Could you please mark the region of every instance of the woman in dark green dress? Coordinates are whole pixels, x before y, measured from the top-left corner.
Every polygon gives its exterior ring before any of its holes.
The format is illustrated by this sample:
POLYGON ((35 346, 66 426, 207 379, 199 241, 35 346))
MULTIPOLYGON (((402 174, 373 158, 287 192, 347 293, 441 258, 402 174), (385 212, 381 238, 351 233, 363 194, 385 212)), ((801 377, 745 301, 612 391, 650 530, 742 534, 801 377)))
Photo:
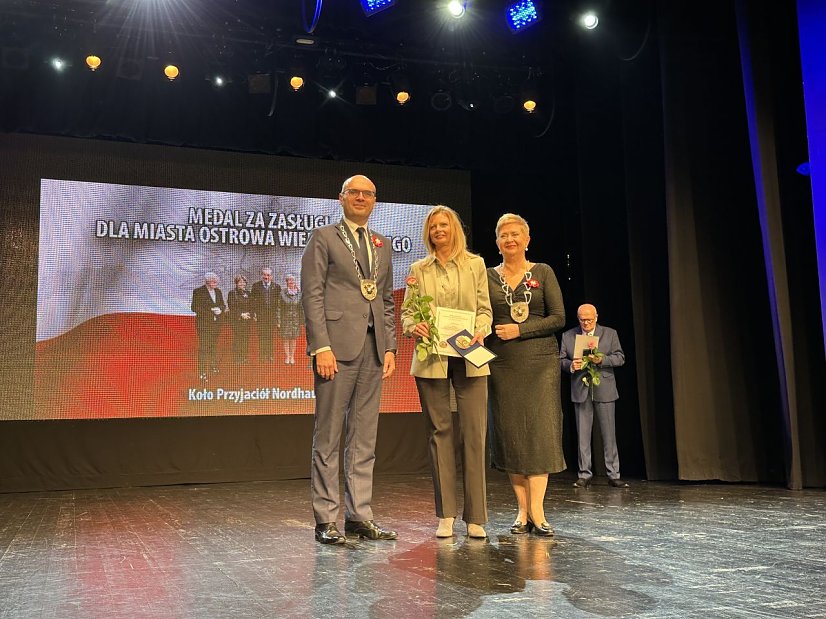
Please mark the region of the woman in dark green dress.
POLYGON ((496 229, 496 241, 503 258, 502 265, 488 269, 489 292, 493 314, 494 331, 486 345, 499 356, 490 363, 489 400, 492 416, 490 430, 493 467, 508 473, 518 503, 518 514, 511 528, 513 534, 533 532, 548 537, 554 533, 544 514, 544 500, 549 474, 566 469, 562 448, 562 415, 560 393, 560 368, 556 332, 564 327, 565 315, 561 292, 553 270, 549 265, 527 261, 526 252, 530 240, 528 224, 521 216, 506 213, 499 219, 496 229))

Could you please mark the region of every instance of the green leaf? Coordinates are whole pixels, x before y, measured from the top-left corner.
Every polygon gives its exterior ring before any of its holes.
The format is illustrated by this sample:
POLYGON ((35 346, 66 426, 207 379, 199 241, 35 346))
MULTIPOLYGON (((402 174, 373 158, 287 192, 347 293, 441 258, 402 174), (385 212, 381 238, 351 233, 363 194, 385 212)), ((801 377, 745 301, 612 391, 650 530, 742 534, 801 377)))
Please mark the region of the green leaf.
POLYGON ((418 361, 422 362, 426 360, 428 353, 426 349, 424 348, 418 348, 416 354, 418 361))

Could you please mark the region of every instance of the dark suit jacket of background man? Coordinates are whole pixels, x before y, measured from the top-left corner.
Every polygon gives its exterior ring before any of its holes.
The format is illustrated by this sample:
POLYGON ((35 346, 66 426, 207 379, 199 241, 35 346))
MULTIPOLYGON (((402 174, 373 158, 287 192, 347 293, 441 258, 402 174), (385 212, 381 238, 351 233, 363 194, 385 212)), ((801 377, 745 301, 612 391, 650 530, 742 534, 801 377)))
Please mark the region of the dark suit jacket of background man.
MULTIPOLYGON (((598 350, 606 354, 599 366, 600 385, 594 386, 593 395, 593 402, 611 402, 619 399, 614 372, 614 368, 624 365, 625 359, 616 330, 597 324, 593 335, 599 338, 598 350)), ((560 352, 562 371, 570 374, 576 335, 584 334, 580 327, 575 327, 563 333, 560 352)), ((585 372, 579 371, 571 376, 571 401, 577 403, 584 402, 588 397, 590 388, 581 380, 585 372)))
POLYGON ((226 309, 222 292, 217 286, 214 290, 216 299, 213 303, 206 285, 194 289, 191 304, 191 310, 195 313, 196 327, 196 331, 206 330, 218 330, 221 320, 226 309), (223 314, 217 316, 212 312, 213 308, 219 308, 223 314))

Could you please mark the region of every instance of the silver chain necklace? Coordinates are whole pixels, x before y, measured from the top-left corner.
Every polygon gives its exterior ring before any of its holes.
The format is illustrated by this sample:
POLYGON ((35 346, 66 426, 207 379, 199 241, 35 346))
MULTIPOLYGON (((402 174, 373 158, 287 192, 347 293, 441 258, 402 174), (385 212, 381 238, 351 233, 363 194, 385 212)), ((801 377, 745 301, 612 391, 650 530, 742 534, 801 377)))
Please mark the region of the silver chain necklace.
POLYGON ((374 251, 371 245, 372 234, 367 226, 364 226, 365 232, 365 237, 364 241, 367 245, 368 259, 372 261, 372 270, 370 278, 366 278, 358 261, 355 250, 347 232, 343 221, 341 221, 338 226, 342 234, 345 243, 351 255, 354 264, 357 277, 359 281, 362 294, 369 302, 377 297, 377 285, 376 285, 379 263, 380 261, 378 252, 374 251))
POLYGON ((499 277, 505 300, 510 309, 511 318, 518 323, 522 323, 528 318, 529 312, 529 305, 532 298, 532 293, 526 283, 532 278, 532 271, 526 270, 523 278, 513 291, 508 284, 504 275, 504 263, 500 268, 499 273, 499 277), (523 293, 524 301, 513 301, 513 293, 517 292, 520 284, 524 286, 524 291, 523 293))

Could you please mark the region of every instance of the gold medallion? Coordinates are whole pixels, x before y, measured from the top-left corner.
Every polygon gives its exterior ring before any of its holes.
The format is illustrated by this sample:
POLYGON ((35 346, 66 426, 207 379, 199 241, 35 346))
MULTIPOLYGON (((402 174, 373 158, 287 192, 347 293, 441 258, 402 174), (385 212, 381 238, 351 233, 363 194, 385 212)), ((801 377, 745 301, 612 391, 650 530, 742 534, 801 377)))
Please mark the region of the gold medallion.
POLYGON ((525 321, 528 317, 529 313, 529 306, 527 302, 522 301, 520 302, 515 302, 511 305, 510 309, 510 313, 513 320, 517 323, 521 323, 525 321))
POLYGON ((371 301, 375 299, 377 295, 377 289, 376 282, 371 279, 362 279, 360 282, 361 292, 363 296, 366 300, 371 301))
POLYGON ((460 335, 455 340, 457 347, 461 349, 465 349, 469 348, 472 340, 468 336, 460 335))

